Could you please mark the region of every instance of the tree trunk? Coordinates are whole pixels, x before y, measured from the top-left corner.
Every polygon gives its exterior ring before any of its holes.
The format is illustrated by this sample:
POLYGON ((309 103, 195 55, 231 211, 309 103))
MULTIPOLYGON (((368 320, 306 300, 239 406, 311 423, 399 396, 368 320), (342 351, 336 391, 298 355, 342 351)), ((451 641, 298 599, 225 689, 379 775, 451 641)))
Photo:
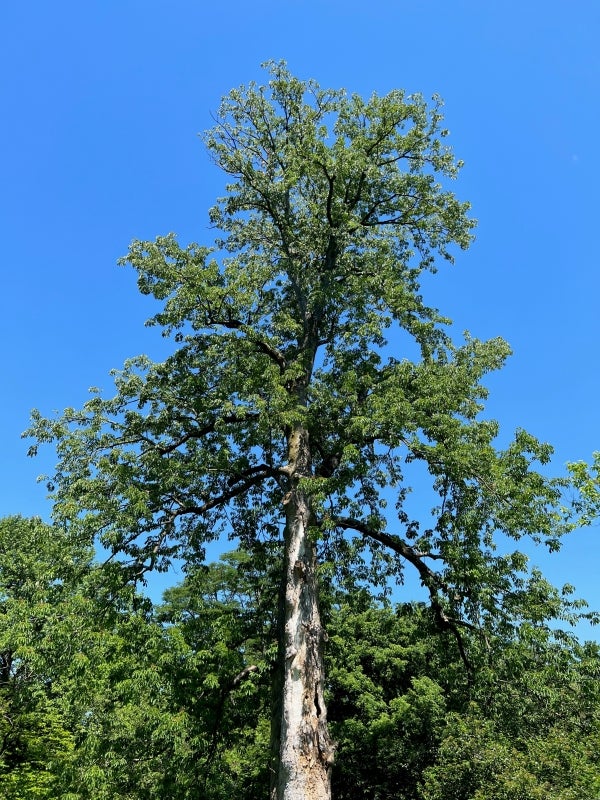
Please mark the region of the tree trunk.
MULTIPOLYGON (((324 684, 323 651, 324 633, 319 616, 315 547, 309 536, 311 517, 310 501, 298 486, 298 478, 292 475, 292 487, 286 498, 286 529, 284 579, 282 583, 280 659, 281 674, 278 688, 280 692, 274 724, 274 750, 272 800, 330 800, 330 774, 334 749, 328 734, 323 688, 324 684)), ((289 444, 294 456, 292 462, 301 474, 309 462, 308 438, 305 431, 296 431, 289 444)))

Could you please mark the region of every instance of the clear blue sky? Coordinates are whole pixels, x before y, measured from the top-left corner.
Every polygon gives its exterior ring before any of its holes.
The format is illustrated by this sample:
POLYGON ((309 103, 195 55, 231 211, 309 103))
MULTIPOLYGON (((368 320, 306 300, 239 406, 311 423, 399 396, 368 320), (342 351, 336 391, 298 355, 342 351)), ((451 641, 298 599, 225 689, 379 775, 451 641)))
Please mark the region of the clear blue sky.
MULTIPOLYGON (((470 200, 479 223, 475 246, 427 284, 427 299, 479 338, 503 335, 515 349, 508 367, 491 379, 490 413, 500 420, 507 435, 519 425, 556 446, 555 471, 561 473, 567 460, 588 459, 600 447, 599 394, 599 212, 600 4, 595 0, 528 2, 521 0, 390 0, 376 4, 343 0, 261 0, 212 3, 198 0, 66 0, 4 3, 0 15, 0 211, 3 305, 0 321, 3 379, 1 415, 0 512, 49 515, 44 489, 35 483, 36 475, 52 467, 52 452, 30 462, 20 435, 34 406, 46 413, 83 402, 91 384, 110 390, 109 370, 140 351, 159 357, 162 346, 155 332, 143 328, 150 304, 137 295, 133 275, 114 265, 131 240, 176 231, 182 241, 210 242, 206 211, 225 183, 205 154, 197 134, 208 127, 221 96, 233 86, 261 77, 261 61, 284 58, 297 75, 365 94, 401 87, 410 91, 442 95, 454 150, 467 163, 455 188, 460 198, 470 200)), ((600 608, 598 528, 575 534, 558 557, 533 556, 555 583, 569 582, 600 608)))

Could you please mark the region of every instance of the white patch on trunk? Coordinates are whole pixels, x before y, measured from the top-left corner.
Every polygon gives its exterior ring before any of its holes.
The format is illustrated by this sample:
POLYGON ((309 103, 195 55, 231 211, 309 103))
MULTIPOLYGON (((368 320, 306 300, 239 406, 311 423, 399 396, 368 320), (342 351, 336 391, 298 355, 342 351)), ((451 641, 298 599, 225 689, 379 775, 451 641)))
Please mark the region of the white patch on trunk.
POLYGON ((322 647, 324 635, 320 620, 314 546, 309 537, 310 505, 301 491, 293 490, 288 496, 286 505, 287 513, 286 580, 284 634, 285 654, 280 741, 280 759, 277 786, 277 800, 330 800, 330 770, 333 759, 333 748, 327 732, 326 711, 323 695, 323 676, 322 647))

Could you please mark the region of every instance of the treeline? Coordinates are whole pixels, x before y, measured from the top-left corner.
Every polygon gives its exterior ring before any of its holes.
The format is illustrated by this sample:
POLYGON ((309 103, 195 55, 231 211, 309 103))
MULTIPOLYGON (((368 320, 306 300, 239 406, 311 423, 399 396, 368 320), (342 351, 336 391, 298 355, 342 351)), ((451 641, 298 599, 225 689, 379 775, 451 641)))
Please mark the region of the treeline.
MULTIPOLYGON (((0 522, 0 795, 7 800, 57 799, 70 800, 223 800, 235 797, 254 800, 268 796, 272 677, 277 651, 277 544, 232 552, 211 566, 190 566, 183 583, 168 590, 158 607, 130 586, 118 564, 97 565, 89 548, 42 521, 13 517, 0 522)), ((513 621, 488 633, 463 629, 459 641, 452 630, 442 630, 432 611, 422 604, 378 601, 358 586, 342 588, 323 576, 322 611, 328 633, 326 698, 332 737, 338 743, 331 790, 338 800, 542 800, 592 800, 600 795, 600 652, 597 643, 582 644, 556 624, 576 620, 580 605, 534 572, 513 600, 513 621)))

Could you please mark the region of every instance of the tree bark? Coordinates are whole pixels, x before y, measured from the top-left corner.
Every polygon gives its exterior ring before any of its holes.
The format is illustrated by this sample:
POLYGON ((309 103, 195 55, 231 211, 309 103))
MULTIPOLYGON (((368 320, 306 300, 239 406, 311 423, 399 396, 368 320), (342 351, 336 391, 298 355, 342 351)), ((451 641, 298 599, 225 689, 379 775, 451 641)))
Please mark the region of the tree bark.
POLYGON ((271 800, 330 800, 330 774, 334 750, 328 733, 324 691, 323 645, 325 636, 319 613, 315 546, 310 537, 311 511, 310 500, 298 485, 298 478, 311 462, 307 432, 299 429, 290 438, 290 450, 296 470, 291 479, 292 486, 285 499, 286 521, 284 579, 282 583, 280 659, 279 702, 274 727, 273 745, 276 750, 273 766, 274 770, 271 800))

